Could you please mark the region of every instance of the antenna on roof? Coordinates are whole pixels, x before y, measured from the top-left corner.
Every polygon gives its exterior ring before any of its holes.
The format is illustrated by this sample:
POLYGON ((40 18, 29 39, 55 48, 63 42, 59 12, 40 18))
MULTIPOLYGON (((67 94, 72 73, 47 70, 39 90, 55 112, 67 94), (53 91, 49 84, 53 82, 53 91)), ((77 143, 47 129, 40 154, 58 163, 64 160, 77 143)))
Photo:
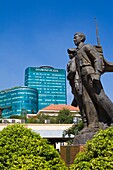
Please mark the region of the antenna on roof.
POLYGON ((94 21, 95 19, 96 31, 96 37, 98 46, 100 46, 100 39, 98 33, 98 26, 97 21, 95 16, 94 21))

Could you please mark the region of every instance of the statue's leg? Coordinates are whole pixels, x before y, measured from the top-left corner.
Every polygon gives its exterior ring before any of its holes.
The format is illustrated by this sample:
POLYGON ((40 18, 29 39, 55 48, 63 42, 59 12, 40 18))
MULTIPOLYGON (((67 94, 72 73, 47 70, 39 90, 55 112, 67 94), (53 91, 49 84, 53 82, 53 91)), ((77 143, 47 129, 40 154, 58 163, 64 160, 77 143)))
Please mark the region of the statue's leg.
POLYGON ((81 115, 83 123, 84 123, 84 126, 87 126, 87 120, 86 115, 84 111, 83 105, 82 96, 80 95, 79 94, 77 90, 76 89, 75 87, 73 90, 73 92, 74 98, 71 105, 75 106, 76 108, 78 106, 80 110, 81 115))
POLYGON ((99 122, 104 122, 102 123, 106 124, 111 120, 109 116, 106 112, 99 104, 100 103, 96 104, 98 103, 95 103, 97 109, 99 120, 99 122))
POLYGON ((102 85, 100 81, 93 81, 91 79, 87 78, 87 81, 84 81, 86 88, 88 92, 88 93, 92 99, 92 100, 95 104, 97 112, 98 110, 99 119, 101 120, 103 119, 103 115, 105 120, 106 119, 107 124, 109 124, 110 126, 110 124, 113 119, 113 104, 106 94, 105 93, 103 89, 102 85), (92 81, 92 83, 90 82, 92 81))
POLYGON ((85 87, 83 85, 83 93, 82 97, 83 99, 83 103, 84 111, 85 111, 88 123, 88 126, 93 127, 99 127, 99 123, 97 111, 94 104, 91 99, 85 87))

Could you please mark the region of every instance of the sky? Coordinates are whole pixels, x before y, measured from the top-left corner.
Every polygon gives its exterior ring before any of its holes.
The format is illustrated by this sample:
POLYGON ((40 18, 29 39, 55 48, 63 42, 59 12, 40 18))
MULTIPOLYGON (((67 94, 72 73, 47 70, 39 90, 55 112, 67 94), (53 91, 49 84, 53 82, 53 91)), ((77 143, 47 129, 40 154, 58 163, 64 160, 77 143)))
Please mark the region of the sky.
MULTIPOLYGON (((98 24, 98 29, 100 41, 104 53, 104 57, 109 61, 113 61, 113 1, 111 0, 79 0, 16 0, 0 0, 0 90, 2 90, 16 86, 24 86, 24 72, 27 67, 37 67, 45 65, 51 66, 55 68, 66 69, 66 66, 69 59, 67 53, 67 48, 74 48, 73 37, 74 33, 79 32, 83 32, 86 36, 86 42, 93 45, 97 45, 96 34, 96 30, 95 17, 98 24)), ((106 73, 101 76, 101 81, 103 85, 105 92, 113 102, 113 73, 106 73)), ((67 101, 69 105, 73 97, 71 91, 68 81, 67 83, 67 101)))

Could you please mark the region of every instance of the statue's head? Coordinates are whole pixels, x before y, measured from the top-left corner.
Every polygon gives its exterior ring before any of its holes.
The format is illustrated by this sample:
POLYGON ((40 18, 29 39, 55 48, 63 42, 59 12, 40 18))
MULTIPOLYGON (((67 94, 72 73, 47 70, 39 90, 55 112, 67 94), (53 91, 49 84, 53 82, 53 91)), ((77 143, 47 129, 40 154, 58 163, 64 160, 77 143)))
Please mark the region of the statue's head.
POLYGON ((86 40, 86 36, 82 33, 78 32, 74 34, 74 41, 75 45, 77 45, 81 42, 84 42, 86 40))

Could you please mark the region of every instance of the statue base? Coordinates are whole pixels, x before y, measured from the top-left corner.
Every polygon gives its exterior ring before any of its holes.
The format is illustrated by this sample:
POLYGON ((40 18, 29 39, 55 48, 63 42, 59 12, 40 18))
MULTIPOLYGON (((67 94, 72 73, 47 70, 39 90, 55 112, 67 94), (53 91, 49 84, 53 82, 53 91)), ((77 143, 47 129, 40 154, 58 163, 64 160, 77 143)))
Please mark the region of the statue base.
POLYGON ((84 145, 68 145, 64 146, 60 146, 60 153, 61 157, 64 161, 69 168, 72 163, 73 165, 76 156, 79 152, 83 152, 84 150, 84 145))
MULTIPOLYGON (((87 141, 92 139, 95 134, 101 129, 103 130, 109 127, 108 125, 103 123, 104 122, 99 122, 99 126, 97 127, 90 126, 88 127, 84 127, 79 133, 79 134, 74 137, 73 145, 80 144, 86 144, 87 141)), ((113 126, 113 124, 109 125, 112 126, 113 126)))
POLYGON ((93 128, 89 127, 91 128, 87 127, 85 128, 79 132, 79 134, 74 137, 73 145, 80 144, 86 144, 87 141, 92 139, 94 135, 98 132, 99 128, 93 128))
POLYGON ((74 138, 73 145, 78 144, 86 144, 87 141, 92 139, 95 134, 96 133, 91 132, 89 133, 85 133, 81 135, 82 134, 80 134, 75 137, 74 138))

